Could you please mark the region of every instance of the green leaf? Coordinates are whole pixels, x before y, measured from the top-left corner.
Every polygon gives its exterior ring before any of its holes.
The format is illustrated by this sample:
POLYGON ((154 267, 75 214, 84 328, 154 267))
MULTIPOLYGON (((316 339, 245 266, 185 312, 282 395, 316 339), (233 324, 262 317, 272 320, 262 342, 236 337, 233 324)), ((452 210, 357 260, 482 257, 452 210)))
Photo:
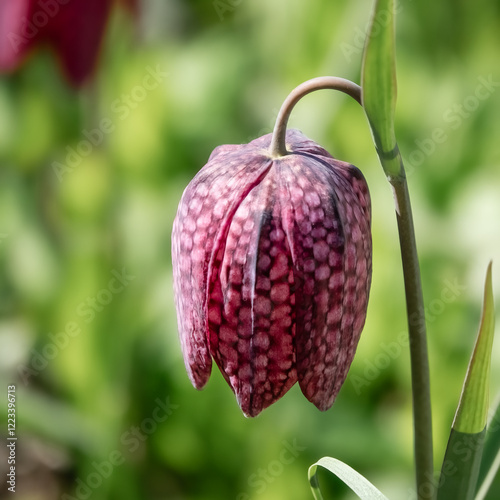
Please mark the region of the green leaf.
POLYGON ((452 428, 460 432, 467 433, 479 433, 486 427, 489 405, 489 387, 491 356, 494 335, 495 319, 491 271, 492 264, 490 263, 487 271, 482 316, 478 335, 464 384, 460 401, 452 428))
POLYGON ((395 0, 376 0, 370 23, 364 50, 362 66, 362 103, 370 125, 377 152, 385 172, 389 179, 402 176, 402 165, 394 131, 394 115, 396 102, 397 88, 395 62, 395 0))
POLYGON ((438 485, 437 500, 471 500, 474 498, 484 442, 485 430, 478 433, 463 433, 452 429, 444 458, 438 485))
POLYGON ((485 427, 487 422, 491 355, 494 332, 494 308, 490 262, 487 272, 485 286, 483 308, 480 327, 473 353, 470 361, 461 396, 453 424, 439 479, 437 500, 471 500, 474 496, 478 480, 485 435, 485 427))
POLYGON ((384 495, 363 476, 346 464, 336 459, 329 457, 324 457, 309 467, 308 475, 311 488, 315 500, 322 500, 322 497, 317 476, 317 467, 321 466, 337 476, 362 500, 388 500, 384 495))
POLYGON ((499 397, 497 406, 493 416, 488 425, 487 431, 485 439, 483 455, 480 468, 478 482, 478 491, 474 500, 483 500, 500 468, 500 399, 499 397))

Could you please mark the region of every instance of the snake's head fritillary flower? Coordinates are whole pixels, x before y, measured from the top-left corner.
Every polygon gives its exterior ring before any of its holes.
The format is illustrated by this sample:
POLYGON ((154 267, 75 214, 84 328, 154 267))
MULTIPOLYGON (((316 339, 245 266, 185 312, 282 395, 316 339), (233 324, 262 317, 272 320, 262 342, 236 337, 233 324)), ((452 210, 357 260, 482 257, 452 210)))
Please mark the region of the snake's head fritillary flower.
POLYGON ((236 396, 239 405, 245 416, 255 416, 285 394, 297 380, 305 397, 323 411, 331 407, 347 375, 365 321, 371 277, 371 213, 369 192, 363 176, 355 166, 335 159, 325 150, 296 130, 289 130, 286 137, 289 154, 276 158, 269 156, 270 134, 243 145, 227 145, 216 148, 205 165, 187 187, 180 202, 173 228, 172 249, 175 296, 181 345, 188 374, 194 386, 200 390, 209 379, 213 358, 236 396))

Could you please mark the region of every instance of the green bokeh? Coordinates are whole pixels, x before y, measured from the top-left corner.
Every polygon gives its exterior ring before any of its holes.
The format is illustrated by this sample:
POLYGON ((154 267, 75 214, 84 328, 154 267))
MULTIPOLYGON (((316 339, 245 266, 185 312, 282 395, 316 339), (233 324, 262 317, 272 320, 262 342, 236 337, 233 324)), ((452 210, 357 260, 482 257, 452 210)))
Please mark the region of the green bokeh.
MULTIPOLYGON (((271 131, 279 107, 291 88, 312 77, 328 74, 359 81, 362 45, 372 4, 359 0, 293 2, 257 0, 218 2, 144 0, 142 17, 135 27, 117 10, 108 28, 95 81, 78 93, 67 88, 48 49, 37 50, 18 73, 0 79, 0 382, 17 384, 18 499, 88 498, 129 500, 184 499, 311 499, 306 468, 323 455, 335 456, 359 470, 390 498, 413 498, 411 396, 402 276, 391 190, 380 167, 362 111, 345 96, 324 91, 306 97, 294 110, 290 122, 339 158, 359 166, 369 182, 373 206, 373 283, 366 326, 350 374, 332 410, 320 414, 296 388, 254 420, 243 418, 231 392, 216 369, 203 393, 193 390, 186 375, 178 341, 172 287, 170 232, 181 192, 218 144, 246 142, 271 131), (149 71, 158 72, 158 87, 144 91, 143 80, 149 71)), ((497 1, 399 1, 397 38, 398 92, 396 135, 408 170, 428 315, 436 464, 439 469, 479 321, 484 273, 489 259, 493 259, 493 290, 500 290, 500 66, 500 9, 497 1)), ((350 498, 341 485, 320 472, 326 498, 350 498)), ((496 339, 492 367, 492 398, 500 391, 500 345, 496 339)), ((499 480, 489 499, 500 497, 499 480)))

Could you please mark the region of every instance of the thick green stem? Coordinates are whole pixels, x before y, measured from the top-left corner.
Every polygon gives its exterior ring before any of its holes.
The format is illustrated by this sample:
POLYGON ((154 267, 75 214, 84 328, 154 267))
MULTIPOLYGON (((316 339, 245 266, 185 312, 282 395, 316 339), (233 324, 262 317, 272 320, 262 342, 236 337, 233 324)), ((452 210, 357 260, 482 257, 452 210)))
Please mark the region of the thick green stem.
POLYGON ((430 392, 430 381, 428 357, 424 306, 414 228, 409 194, 403 167, 401 175, 390 180, 394 194, 404 276, 410 347, 414 425, 414 438, 417 496, 419 500, 428 500, 434 498, 433 459, 432 424, 430 392))

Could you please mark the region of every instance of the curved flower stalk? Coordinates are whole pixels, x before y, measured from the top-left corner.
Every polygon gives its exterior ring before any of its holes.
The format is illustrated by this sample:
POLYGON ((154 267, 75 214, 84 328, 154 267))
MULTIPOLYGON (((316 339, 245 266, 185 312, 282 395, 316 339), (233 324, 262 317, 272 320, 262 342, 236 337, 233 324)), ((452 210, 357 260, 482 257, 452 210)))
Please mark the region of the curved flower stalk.
POLYGON ((297 381, 306 398, 323 411, 331 407, 347 375, 365 320, 371 277, 371 213, 369 192, 363 176, 356 167, 333 158, 329 153, 297 131, 291 130, 286 133, 287 155, 277 156, 270 153, 271 133, 244 145, 227 145, 216 148, 208 161, 184 191, 174 223, 172 245, 175 296, 181 344, 187 371, 194 386, 200 390, 209 378, 213 358, 236 395, 238 403, 246 416, 255 416, 286 393, 297 381))

